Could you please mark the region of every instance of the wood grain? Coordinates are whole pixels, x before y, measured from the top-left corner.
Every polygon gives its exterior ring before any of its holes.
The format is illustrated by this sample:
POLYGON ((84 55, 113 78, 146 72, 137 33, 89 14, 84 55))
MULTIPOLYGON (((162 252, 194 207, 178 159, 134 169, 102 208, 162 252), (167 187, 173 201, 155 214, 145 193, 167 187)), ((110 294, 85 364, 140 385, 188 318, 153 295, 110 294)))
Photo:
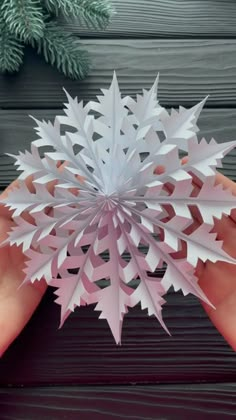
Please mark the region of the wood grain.
POLYGON ((99 313, 94 311, 92 306, 79 308, 69 318, 62 329, 58 330, 59 320, 59 306, 52 302, 55 298, 50 289, 39 308, 23 332, 0 360, 0 386, 25 385, 55 385, 98 384, 160 383, 181 383, 234 381, 236 377, 236 355, 227 344, 210 322, 197 299, 191 296, 184 297, 180 294, 168 293, 164 312, 164 318, 173 337, 168 336, 160 326, 155 318, 147 316, 146 311, 141 311, 140 307, 133 308, 125 318, 122 339, 122 346, 116 346, 106 321, 98 319, 99 313))
POLYGON ((77 34, 82 36, 95 37, 135 37, 139 38, 146 37, 163 37, 167 38, 186 37, 184 38, 196 37, 200 38, 205 37, 235 37, 236 33, 236 5, 234 0, 144 0, 113 0, 112 2, 117 13, 113 18, 111 23, 105 31, 96 31, 91 28, 87 28, 80 22, 73 22, 65 25, 68 29, 77 34))
MULTIPOLYGON (((4 187, 18 176, 13 159, 5 155, 8 153, 17 154, 19 150, 23 151, 30 148, 30 142, 38 137, 33 129, 35 122, 28 116, 31 114, 38 119, 52 119, 57 115, 62 114, 63 110, 29 110, 8 110, 0 110, 0 187, 4 187)), ((199 138, 204 137, 209 141, 213 136, 217 142, 231 141, 236 139, 236 109, 204 109, 199 120, 199 138)), ((232 179, 236 181, 236 149, 235 149, 225 157, 224 162, 223 173, 232 179)))
POLYGON ((1 420, 43 420, 77 419, 86 420, 114 420, 123 419, 146 420, 179 420, 188 419, 197 420, 201 419, 208 420, 229 420, 235 418, 236 406, 236 384, 227 384, 172 385, 141 386, 73 387, 52 387, 28 389, 0 389, 0 404, 1 420))
POLYGON ((33 50, 28 50, 25 57, 25 64, 20 73, 14 76, 0 76, 0 108, 10 109, 21 108, 61 108, 65 97, 62 89, 63 85, 72 95, 78 95, 80 99, 88 100, 95 97, 102 87, 108 87, 115 69, 117 72, 123 94, 133 95, 145 88, 149 88, 153 82, 158 72, 161 74, 159 92, 159 98, 163 105, 190 105, 210 94, 207 105, 216 107, 235 106, 236 102, 236 40, 136 40, 100 40, 95 39, 80 41, 89 51, 93 61, 93 67, 89 77, 81 82, 68 80, 47 64, 33 50))

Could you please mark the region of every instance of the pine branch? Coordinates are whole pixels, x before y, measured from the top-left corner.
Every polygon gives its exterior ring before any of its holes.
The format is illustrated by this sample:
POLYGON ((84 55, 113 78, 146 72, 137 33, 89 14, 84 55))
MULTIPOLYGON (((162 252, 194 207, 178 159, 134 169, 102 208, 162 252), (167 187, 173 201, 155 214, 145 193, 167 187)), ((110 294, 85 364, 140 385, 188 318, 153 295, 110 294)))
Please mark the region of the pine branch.
POLYGON ((14 72, 19 70, 19 68, 23 61, 23 45, 10 34, 1 16, 0 17, 0 73, 10 72, 14 72))
POLYGON ((36 41, 31 42, 32 46, 37 48, 37 53, 43 53, 46 61, 52 65, 56 66, 58 70, 68 77, 75 79, 82 79, 88 74, 90 62, 87 51, 83 50, 79 47, 78 39, 68 32, 59 27, 55 22, 52 21, 46 24, 43 38, 36 41))
POLYGON ((17 71, 23 59, 23 46, 21 42, 28 43, 37 48, 38 53, 43 53, 46 61, 55 66, 68 77, 75 79, 82 79, 88 74, 90 61, 88 53, 79 46, 78 39, 64 29, 62 29, 59 24, 52 20, 53 16, 62 14, 66 17, 76 17, 82 19, 87 25, 99 28, 104 28, 108 23, 114 11, 109 0, 0 0, 0 72, 9 71, 17 71))
POLYGON ((58 16, 61 12, 66 18, 71 17, 76 17, 80 18, 89 26, 97 27, 101 29, 106 27, 114 13, 114 10, 111 4, 108 0, 45 0, 45 5, 48 11, 58 16))
POLYGON ((93 25, 100 27, 100 28, 105 27, 108 25, 110 20, 114 13, 114 10, 110 2, 106 0, 76 0, 80 2, 81 12, 81 16, 88 25, 92 24, 93 25))
POLYGON ((4 0, 2 4, 1 9, 3 13, 3 17, 8 28, 10 32, 16 36, 21 40, 27 42, 41 38, 43 35, 45 26, 44 21, 43 11, 41 6, 39 0, 4 0))

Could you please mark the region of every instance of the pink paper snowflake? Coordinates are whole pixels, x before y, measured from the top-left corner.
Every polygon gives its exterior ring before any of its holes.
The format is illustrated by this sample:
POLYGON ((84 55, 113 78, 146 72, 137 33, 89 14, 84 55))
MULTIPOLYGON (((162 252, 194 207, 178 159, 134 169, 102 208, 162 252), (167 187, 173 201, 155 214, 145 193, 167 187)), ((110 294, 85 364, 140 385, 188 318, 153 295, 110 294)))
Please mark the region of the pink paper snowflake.
POLYGON ((236 205, 236 200, 232 193, 215 184, 216 168, 225 154, 236 146, 236 142, 217 144, 213 139, 208 143, 203 139, 198 142, 196 122, 205 101, 188 110, 182 107, 169 113, 156 100, 157 80, 149 91, 144 90, 135 100, 129 97, 121 97, 115 74, 110 89, 102 90, 103 96, 98 96, 98 102, 90 102, 85 106, 69 96, 64 116, 56 117, 54 123, 37 121, 38 140, 32 142, 31 149, 14 157, 21 173, 19 180, 19 187, 11 191, 3 203, 13 211, 13 217, 16 225, 9 234, 9 244, 21 245, 27 259, 25 282, 34 282, 44 277, 50 286, 56 287, 57 303, 61 305, 61 325, 76 306, 96 303, 95 310, 100 311, 100 318, 106 318, 116 341, 120 342, 123 317, 129 308, 141 302, 141 309, 147 309, 149 315, 155 315, 165 329, 161 314, 164 294, 172 284, 175 290, 181 289, 184 294, 192 293, 209 303, 199 285, 194 273, 198 259, 236 263, 222 248, 222 244, 211 231, 215 217, 219 218, 224 214, 229 214, 236 205), (165 263, 167 267, 162 280, 149 275, 165 263), (194 229, 188 229, 193 223, 193 215, 197 208, 203 222, 194 229), (33 178, 34 192, 28 189, 25 180, 31 174, 33 178), (188 154, 188 161, 182 165, 180 153, 188 154), (42 159, 38 149, 47 148, 42 159), (30 213, 32 219, 25 218, 23 211, 30 213), (199 191, 194 187, 193 178, 200 186, 199 191), (67 130, 62 134, 61 125, 67 125, 67 130), (154 172, 157 167, 162 168, 158 175, 154 172), (65 163, 62 169, 57 162, 65 163))

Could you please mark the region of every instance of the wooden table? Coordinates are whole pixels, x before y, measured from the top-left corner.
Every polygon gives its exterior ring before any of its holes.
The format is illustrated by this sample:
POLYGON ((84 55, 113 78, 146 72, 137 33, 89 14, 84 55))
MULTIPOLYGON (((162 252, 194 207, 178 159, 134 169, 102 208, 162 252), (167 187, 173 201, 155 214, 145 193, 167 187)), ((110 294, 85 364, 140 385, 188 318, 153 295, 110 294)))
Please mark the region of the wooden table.
MULTIPOLYGON (((121 346, 116 346, 105 321, 97 319, 98 315, 90 307, 77 309, 61 330, 57 329, 59 322, 59 307, 53 303, 55 297, 50 289, 35 314, 23 332, 0 361, 0 419, 22 419, 26 420, 59 419, 105 420, 126 419, 143 420, 174 419, 221 419, 236 418, 236 356, 208 319, 197 299, 191 296, 185 298, 180 294, 169 293, 164 311, 164 317, 172 334, 171 338, 164 333, 156 320, 148 317, 139 307, 133 309, 125 319, 121 346)), ((81 42, 90 52, 93 60, 93 67, 89 77, 85 81, 79 82, 68 80, 44 63, 43 59, 30 49, 26 53, 24 68, 19 74, 12 76, 0 76, 0 188, 5 187, 16 175, 11 159, 3 154, 27 149, 35 134, 32 129, 33 123, 28 114, 47 119, 60 112, 65 98, 62 87, 66 88, 71 94, 85 100, 94 99, 101 87, 107 87, 111 79, 112 71, 116 69, 123 93, 132 95, 150 86, 158 72, 160 72, 159 98, 161 103, 170 107, 180 104, 190 106, 210 94, 200 120, 201 135, 209 139, 213 136, 218 142, 236 139, 236 1, 231 0, 118 0, 113 2, 118 12, 107 32, 89 32, 76 25, 70 25, 71 30, 82 37, 81 42)), ((236 181, 236 149, 224 161, 224 173, 236 181)))

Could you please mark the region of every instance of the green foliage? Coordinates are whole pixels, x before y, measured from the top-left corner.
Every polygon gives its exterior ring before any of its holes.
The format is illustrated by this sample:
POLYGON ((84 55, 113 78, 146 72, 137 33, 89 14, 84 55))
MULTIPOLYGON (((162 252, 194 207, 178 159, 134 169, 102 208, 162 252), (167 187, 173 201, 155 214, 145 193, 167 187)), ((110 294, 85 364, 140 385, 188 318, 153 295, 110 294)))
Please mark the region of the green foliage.
POLYGON ((11 72, 18 71, 23 61, 23 48, 22 44, 18 41, 11 35, 7 29, 2 17, 0 15, 0 72, 4 73, 7 72, 11 72))
POLYGON ((68 77, 76 79, 81 79, 85 77, 89 70, 89 60, 88 53, 80 47, 79 40, 65 29, 60 27, 60 21, 55 20, 57 16, 62 15, 67 19, 71 17, 75 17, 85 22, 87 26, 101 29, 106 27, 114 12, 110 2, 107 0, 0 0, 0 72, 11 72, 18 71, 23 59, 23 47, 22 42, 32 45, 38 52, 43 54, 46 61, 55 66, 68 77))
POLYGON ((62 14, 67 18, 71 16, 77 17, 81 19, 90 26, 94 26, 96 27, 103 28, 107 26, 111 17, 114 12, 112 5, 106 0, 45 0, 45 5, 48 11, 57 15, 62 14))
POLYGON ((50 22, 46 25, 44 37, 40 39, 37 43, 33 43, 37 48, 38 53, 43 53, 46 61, 53 65, 55 65, 59 71, 61 71, 69 77, 73 79, 82 79, 88 74, 90 60, 87 51, 80 48, 78 38, 77 38, 61 28, 54 22, 50 22))
POLYGON ((102 28, 107 26, 110 20, 111 15, 113 15, 114 11, 111 5, 108 1, 100 0, 81 0, 77 2, 80 3, 80 10, 79 14, 85 22, 86 23, 93 26, 93 25, 102 28))
POLYGON ((39 39, 43 37, 44 31, 44 20, 43 11, 39 1, 37 0, 4 0, 1 7, 4 19, 9 30, 11 34, 15 35, 25 42, 39 39))

